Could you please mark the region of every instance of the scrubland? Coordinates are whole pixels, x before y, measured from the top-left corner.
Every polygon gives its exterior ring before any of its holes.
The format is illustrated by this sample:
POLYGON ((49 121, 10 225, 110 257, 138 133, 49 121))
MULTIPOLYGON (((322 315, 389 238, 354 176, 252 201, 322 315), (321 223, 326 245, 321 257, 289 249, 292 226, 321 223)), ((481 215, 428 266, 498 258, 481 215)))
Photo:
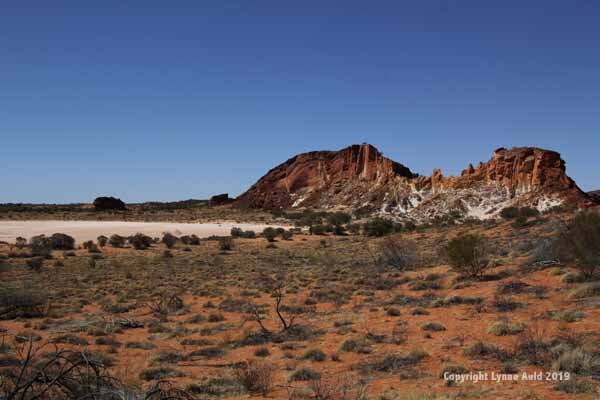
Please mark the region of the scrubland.
MULTIPOLYGON (((60 235, 53 239, 52 251, 44 251, 34 242, 0 244, 0 398, 186 399, 241 398, 324 399, 595 399, 600 376, 600 288, 593 260, 576 255, 567 238, 560 239, 574 215, 559 214, 484 222, 470 222, 378 231, 377 226, 303 230, 286 233, 277 231, 254 235, 236 231, 232 237, 154 239, 143 237, 72 244, 60 235), (495 383, 491 381, 454 383, 443 376, 480 371, 499 374, 550 373, 537 380, 495 383), (557 248, 570 247, 572 257, 557 257, 557 248)), ((598 243, 583 235, 584 247, 598 243)))

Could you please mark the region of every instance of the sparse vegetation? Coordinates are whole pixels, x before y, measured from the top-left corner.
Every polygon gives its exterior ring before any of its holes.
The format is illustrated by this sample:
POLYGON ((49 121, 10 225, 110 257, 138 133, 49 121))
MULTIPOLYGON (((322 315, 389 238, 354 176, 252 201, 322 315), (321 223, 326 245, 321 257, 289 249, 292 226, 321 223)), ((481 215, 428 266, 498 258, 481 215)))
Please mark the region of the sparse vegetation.
POLYGON ((452 268, 460 274, 470 278, 474 278, 481 277, 488 265, 487 254, 487 245, 485 239, 479 235, 471 234, 466 234, 457 237, 449 241, 445 247, 445 251, 452 268))
MULTIPOLYGON (((119 391, 126 385, 136 399, 155 387, 192 398, 258 396, 285 398, 289 391, 313 398, 329 399, 341 390, 359 394, 360 379, 371 381, 364 393, 370 398, 383 398, 381 383, 393 378, 399 392, 409 382, 440 387, 438 373, 468 371, 482 363, 509 375, 534 368, 575 375, 577 384, 555 386, 556 390, 575 392, 589 390, 585 382, 592 382, 599 369, 594 331, 600 329, 593 310, 600 292, 594 276, 585 276, 574 263, 555 253, 558 224, 528 219, 527 229, 512 227, 512 222, 488 225, 459 220, 455 226, 441 220, 440 225, 410 227, 407 222, 393 224, 391 234, 367 236, 335 235, 350 231, 346 216, 299 212, 303 216, 313 215, 312 228, 322 226, 324 236, 312 236, 297 230, 272 228, 273 248, 267 248, 270 242, 253 241, 247 231, 233 229, 230 237, 216 236, 201 240, 190 235, 181 236, 170 250, 160 239, 138 234, 118 240, 105 237, 104 247, 117 243, 117 249, 103 248, 100 237, 71 250, 54 250, 50 238, 40 239, 43 256, 32 256, 31 242, 0 244, 0 319, 7 322, 0 324, 0 372, 21 362, 11 344, 60 347, 98 351, 112 383, 119 391), (459 248, 457 262, 452 262, 444 244, 467 235, 486 237, 482 252, 476 239, 459 248), (423 343, 432 357, 420 350, 406 351, 416 343, 423 343), (130 388, 129 382, 137 382, 143 389, 130 388), (440 257, 448 255, 449 267, 440 257), (349 385, 340 384, 348 374, 349 385), (235 239, 234 246, 221 245, 235 239), (103 253, 88 253, 95 247, 103 253), (536 251, 543 240, 544 251, 536 251)), ((530 392, 551 397, 552 386, 538 386, 530 392)), ((494 393, 508 398, 513 394, 502 385, 494 385, 494 393)), ((455 389, 459 394, 466 386, 458 384, 455 389)), ((482 381, 482 394, 490 386, 482 381)))
POLYGON ((600 265, 600 215, 594 212, 581 212, 562 230, 557 242, 557 250, 562 260, 570 262, 588 279, 594 277, 600 265))

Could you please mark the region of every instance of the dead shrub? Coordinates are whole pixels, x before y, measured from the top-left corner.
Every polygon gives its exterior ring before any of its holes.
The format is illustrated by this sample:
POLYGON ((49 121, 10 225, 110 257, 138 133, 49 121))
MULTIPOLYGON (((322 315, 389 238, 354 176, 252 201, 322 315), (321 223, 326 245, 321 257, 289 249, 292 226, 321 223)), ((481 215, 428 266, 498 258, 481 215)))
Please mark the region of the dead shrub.
POLYGON ((274 384, 274 374, 276 367, 272 364, 256 360, 247 360, 234 372, 237 379, 248 392, 253 393, 259 393, 263 396, 267 396, 272 389, 274 384))

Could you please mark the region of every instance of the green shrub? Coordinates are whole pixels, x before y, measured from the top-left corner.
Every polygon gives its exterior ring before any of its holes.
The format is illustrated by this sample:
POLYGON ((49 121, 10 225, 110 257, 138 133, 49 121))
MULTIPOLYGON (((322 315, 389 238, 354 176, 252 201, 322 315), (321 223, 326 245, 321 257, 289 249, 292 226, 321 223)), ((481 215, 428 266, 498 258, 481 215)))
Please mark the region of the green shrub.
POLYGON ((110 236, 109 241, 110 245, 115 248, 121 248, 124 246, 126 239, 126 238, 117 234, 115 234, 110 236))
POLYGON ((395 228, 393 221, 377 217, 379 218, 374 218, 369 221, 365 223, 363 227, 365 235, 379 237, 383 236, 388 235, 394 232, 395 228))
POLYGON ((490 344, 479 341, 475 343, 468 347, 464 350, 464 354, 469 357, 474 359, 491 358, 502 358, 503 352, 500 348, 492 344, 490 344))
POLYGON ((141 233, 136 233, 136 234, 131 237, 130 237, 129 241, 133 247, 137 250, 142 250, 146 249, 152 245, 153 239, 150 237, 141 233))
POLYGON ((243 236, 243 231, 241 228, 237 227, 232 227, 230 231, 230 235, 235 238, 238 237, 238 238, 243 236))
POLYGON ((186 375, 182 372, 173 368, 165 366, 161 366, 154 368, 150 368, 143 370, 139 375, 139 379, 147 381, 163 380, 166 378, 173 378, 182 377, 186 375))
POLYGON ((527 226, 527 221, 528 223, 527 217, 523 216, 524 215, 519 215, 514 221, 512 224, 512 227, 517 228, 521 228, 527 226))
POLYGON ((108 242, 109 239, 105 236, 103 235, 101 235, 97 237, 97 242, 100 247, 105 247, 108 242))
POLYGON ((170 233, 168 233, 168 232, 164 234, 161 240, 165 245, 168 249, 170 249, 174 247, 178 240, 178 238, 170 233))
POLYGON ((52 244, 50 239, 44 235, 39 235, 31 238, 30 240, 31 254, 34 256, 47 257, 51 254, 52 248, 52 244))
POLYGON ((271 354, 268 348, 264 347, 261 347, 254 352, 254 355, 257 357, 267 357, 271 354))
POLYGON ((309 368, 301 368, 297 370, 290 376, 290 381, 305 381, 318 380, 321 378, 321 374, 309 368))
POLYGON ((36 290, 20 288, 16 289, 8 288, 0 289, 0 319, 11 319, 19 317, 24 318, 37 318, 46 316, 48 305, 48 296, 36 290))
POLYGON ((466 234, 457 237, 449 241, 445 247, 445 251, 451 266, 455 271, 464 276, 471 278, 480 277, 488 266, 486 241, 483 237, 475 234, 466 234))
POLYGON ((269 242, 274 242, 278 234, 276 229, 271 227, 268 227, 264 229, 262 233, 263 237, 269 242))
POLYGON ((349 339, 344 341, 340 347, 340 351, 345 352, 352 352, 362 354, 366 354, 371 353, 372 349, 370 343, 367 339, 363 338, 361 339, 349 339))
POLYGON ((593 212, 583 212, 576 215, 575 217, 560 234, 557 243, 557 248, 561 261, 572 262, 574 267, 588 278, 592 278, 600 265, 600 215, 593 212))
POLYGON ((309 230, 311 234, 316 235, 325 235, 327 232, 327 226, 319 224, 315 225, 312 225, 309 230))
POLYGON ((61 233, 54 233, 50 238, 50 245, 53 250, 73 250, 75 246, 75 239, 68 235, 61 233))
POLYGON ((569 323, 576 322, 582 320, 585 316, 584 312, 577 310, 565 310, 558 313, 553 316, 553 319, 569 323))
POLYGON ((307 359, 313 361, 320 362, 325 361, 327 357, 325 353, 322 350, 318 349, 313 349, 306 351, 303 356, 303 359, 307 359))
POLYGON ((566 371, 580 375, 591 375, 598 372, 600 369, 600 358, 596 355, 587 351, 580 347, 566 350, 562 352, 553 364, 553 369, 560 371, 566 371))
POLYGON ((489 327, 488 332, 497 336, 501 336, 514 335, 519 333, 523 331, 523 326, 519 325, 512 324, 505 322, 498 322, 493 324, 493 325, 489 327))
POLYGON ((561 381, 554 385, 553 388, 554 390, 559 391, 570 394, 593 394, 597 393, 596 385, 594 383, 575 378, 572 379, 561 381))
POLYGON ((224 237, 219 239, 219 248, 221 252, 224 252, 233 250, 234 246, 234 239, 231 237, 224 237))
POLYGON ((429 331, 445 331, 446 329, 442 324, 435 322, 430 322, 428 323, 427 323, 422 326, 422 330, 429 331))
POLYGON ((27 259, 26 262, 27 267, 32 270, 36 272, 37 272, 41 271, 42 265, 43 267, 44 257, 32 257, 34 258, 27 259))
POLYGON ((372 371, 392 373, 402 370, 417 364, 427 357, 428 357, 428 354, 422 350, 414 350, 406 355, 394 354, 389 354, 382 359, 366 365, 361 366, 362 373, 369 373, 372 371))

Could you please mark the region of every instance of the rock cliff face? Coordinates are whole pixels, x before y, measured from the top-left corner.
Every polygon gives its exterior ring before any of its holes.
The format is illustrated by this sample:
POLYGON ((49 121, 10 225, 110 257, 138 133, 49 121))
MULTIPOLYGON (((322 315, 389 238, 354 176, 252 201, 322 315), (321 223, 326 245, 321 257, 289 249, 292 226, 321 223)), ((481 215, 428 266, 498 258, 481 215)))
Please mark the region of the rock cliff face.
POLYGON ((350 209, 365 208, 378 213, 420 220, 441 216, 451 212, 478 218, 490 218, 496 216, 502 208, 514 205, 535 207, 542 211, 557 205, 566 204, 581 208, 591 206, 594 202, 591 197, 580 190, 565 172, 565 163, 557 152, 530 147, 507 149, 497 149, 490 160, 475 167, 471 164, 458 176, 444 177, 440 169, 435 169, 431 176, 419 176, 403 165, 385 157, 374 147, 368 144, 350 146, 339 151, 321 151, 305 153, 296 156, 271 170, 237 200, 238 205, 247 207, 275 209, 311 208, 326 209, 350 209))

